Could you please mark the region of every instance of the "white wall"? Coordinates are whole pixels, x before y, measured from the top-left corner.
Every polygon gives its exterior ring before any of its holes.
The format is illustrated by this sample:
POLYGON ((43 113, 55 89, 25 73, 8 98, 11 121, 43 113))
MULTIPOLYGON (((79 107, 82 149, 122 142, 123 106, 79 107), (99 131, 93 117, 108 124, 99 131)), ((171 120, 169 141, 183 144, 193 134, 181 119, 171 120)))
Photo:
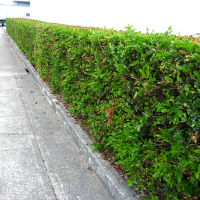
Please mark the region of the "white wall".
POLYGON ((165 32, 169 26, 172 26, 174 33, 178 34, 180 32, 182 35, 187 34, 194 34, 200 32, 199 20, 200 20, 199 14, 200 4, 200 0, 31 0, 31 18, 51 22, 62 23, 70 25, 77 25, 88 26, 103 27, 119 29, 124 29, 125 26, 132 25, 139 31, 145 32, 148 27, 150 31, 154 30, 157 32, 165 32))
POLYGON ((21 18, 27 18, 26 15, 26 13, 30 13, 30 8, 28 7, 23 7, 15 6, 11 6, 13 7, 9 7, 8 13, 8 17, 21 18))
POLYGON ((18 18, 22 18, 26 17, 26 13, 30 13, 30 7, 24 7, 18 6, 14 6, 13 1, 14 0, 0 0, 0 18, 5 18, 9 17, 9 18, 13 17, 18 18))

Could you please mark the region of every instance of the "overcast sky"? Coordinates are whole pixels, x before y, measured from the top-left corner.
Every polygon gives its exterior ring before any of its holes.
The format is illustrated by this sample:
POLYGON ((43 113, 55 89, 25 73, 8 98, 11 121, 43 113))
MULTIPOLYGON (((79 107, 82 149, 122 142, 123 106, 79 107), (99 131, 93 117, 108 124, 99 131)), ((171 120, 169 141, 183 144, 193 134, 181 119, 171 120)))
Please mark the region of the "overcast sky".
POLYGON ((121 29, 128 25, 133 25, 138 31, 145 31, 147 27, 148 29, 162 32, 166 31, 169 26, 172 26, 175 33, 188 34, 194 34, 200 32, 199 19, 200 21, 200 0, 55 0, 32 0, 32 10, 31 17, 38 19, 53 22, 63 23, 75 25, 106 27, 110 28, 121 29))
POLYGON ((3 3, 10 4, 14 1, 12 0, 0 0, 0 3, 2 3, 5 4, 3 3))

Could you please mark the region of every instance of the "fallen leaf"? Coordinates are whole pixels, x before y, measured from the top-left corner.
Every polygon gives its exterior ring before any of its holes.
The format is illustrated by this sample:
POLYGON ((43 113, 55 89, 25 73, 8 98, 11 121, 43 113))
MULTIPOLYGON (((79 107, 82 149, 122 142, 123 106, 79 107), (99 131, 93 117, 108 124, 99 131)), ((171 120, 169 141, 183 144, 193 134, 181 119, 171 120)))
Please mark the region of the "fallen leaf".
POLYGON ((113 121, 112 117, 114 113, 115 109, 114 107, 111 107, 107 109, 106 112, 106 118, 107 116, 109 120, 108 120, 107 124, 110 125, 114 122, 113 121))
POLYGON ((87 166, 87 169, 91 171, 93 171, 93 169, 89 166, 87 166))
POLYGON ((192 139, 195 144, 197 143, 197 137, 196 136, 192 136, 192 139))
POLYGON ((106 62, 108 58, 106 57, 105 57, 102 62, 103 63, 105 63, 106 62))
POLYGON ((181 53, 185 55, 186 55, 188 54, 189 53, 184 50, 180 50, 181 53))

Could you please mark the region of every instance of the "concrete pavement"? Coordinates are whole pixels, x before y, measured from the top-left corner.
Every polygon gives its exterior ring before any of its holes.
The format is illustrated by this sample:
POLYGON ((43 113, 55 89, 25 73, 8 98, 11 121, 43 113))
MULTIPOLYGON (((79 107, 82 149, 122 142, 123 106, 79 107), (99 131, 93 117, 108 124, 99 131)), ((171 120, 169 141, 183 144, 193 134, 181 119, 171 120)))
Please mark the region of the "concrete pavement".
POLYGON ((112 198, 107 189, 95 173, 90 167, 84 156, 66 130, 56 114, 45 98, 30 74, 25 71, 25 67, 10 46, 6 36, 0 27, 0 200, 93 200, 111 200, 112 198))

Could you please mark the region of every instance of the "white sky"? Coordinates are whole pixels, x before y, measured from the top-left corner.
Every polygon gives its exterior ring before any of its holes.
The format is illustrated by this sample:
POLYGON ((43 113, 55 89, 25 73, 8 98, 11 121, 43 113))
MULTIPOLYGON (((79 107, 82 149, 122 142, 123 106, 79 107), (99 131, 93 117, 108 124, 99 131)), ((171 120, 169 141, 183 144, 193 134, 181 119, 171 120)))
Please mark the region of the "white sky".
MULTIPOLYGON (((26 13, 30 13, 30 9, 29 7, 19 6, 13 6, 14 4, 13 0, 0 0, 0 18, 4 19, 8 17, 26 17, 26 13)), ((23 1, 25 0, 21 0, 19 1, 23 1)))
POLYGON ((132 25, 139 31, 144 31, 148 28, 157 32, 165 32, 169 26, 172 26, 174 33, 189 34, 194 34, 200 32, 200 28, 199 24, 200 18, 200 0, 55 0, 32 0, 31 3, 32 10, 31 14, 32 18, 52 22, 63 23, 71 25, 76 25, 91 26, 102 27, 106 26, 108 28, 122 29, 128 25, 132 25))
POLYGON ((3 4, 1 3, 6 4, 13 4, 13 0, 0 0, 0 4, 3 4))

